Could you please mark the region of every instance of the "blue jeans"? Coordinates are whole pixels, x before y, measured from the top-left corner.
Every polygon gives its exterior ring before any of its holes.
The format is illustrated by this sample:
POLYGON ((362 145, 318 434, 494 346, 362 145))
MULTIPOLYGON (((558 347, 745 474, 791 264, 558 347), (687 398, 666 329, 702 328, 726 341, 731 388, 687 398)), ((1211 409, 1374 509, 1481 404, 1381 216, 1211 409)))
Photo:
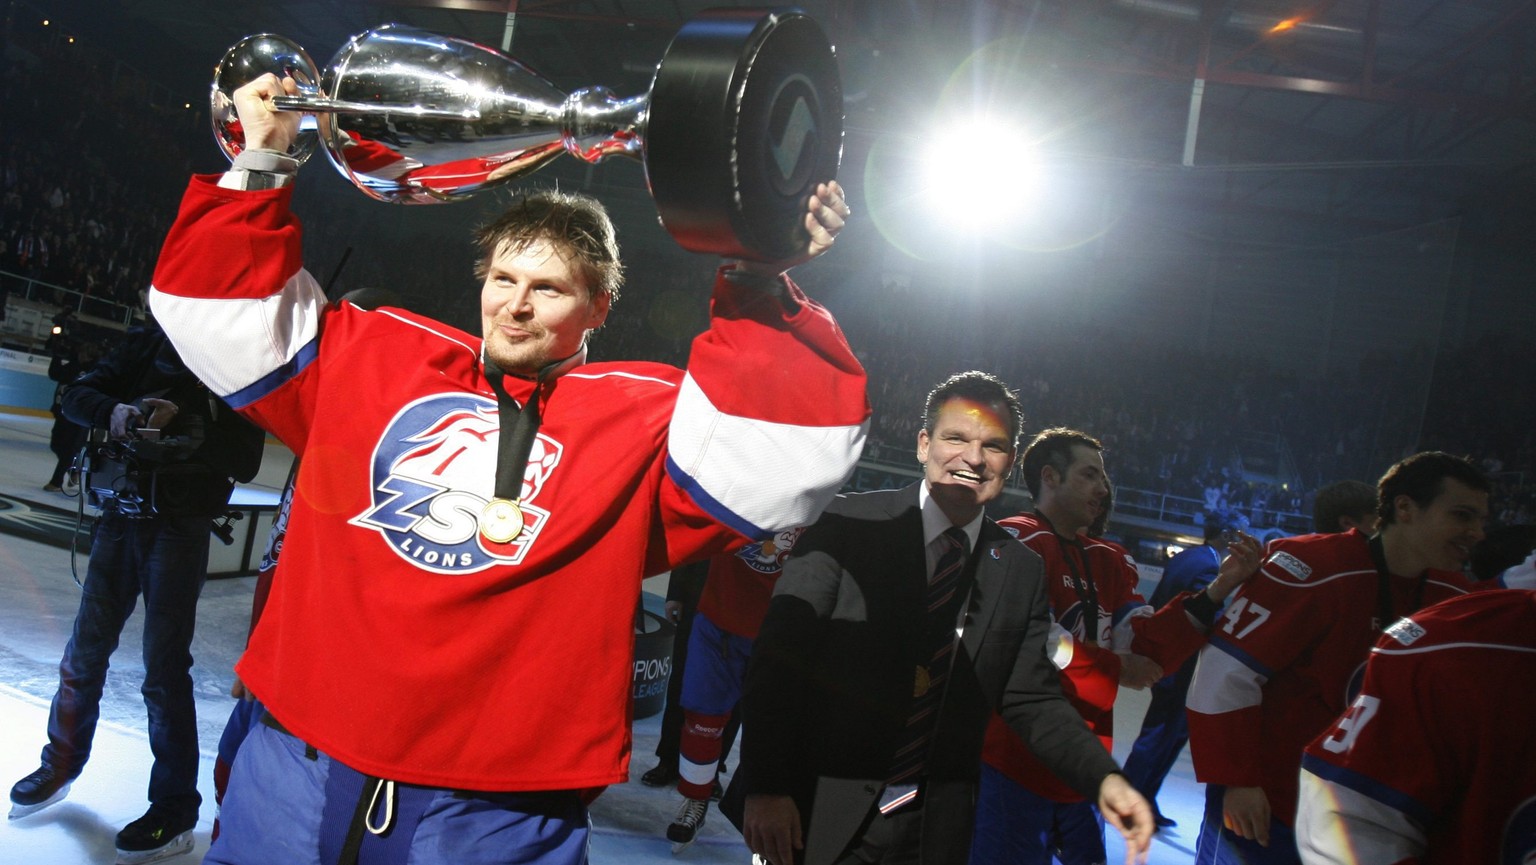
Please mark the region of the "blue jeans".
POLYGON ((1054 860, 1066 865, 1095 865, 1106 861, 1102 823, 1093 805, 1087 802, 1061 803, 1038 795, 985 763, 982 768, 969 865, 1049 865, 1054 860))
POLYGON ((1208 784, 1206 788, 1206 806, 1203 821, 1197 841, 1195 865, 1301 865, 1293 829, 1271 816, 1269 846, 1265 847, 1225 829, 1223 801, 1226 789, 1224 785, 1208 784))
POLYGON ((141 593, 145 600, 143 655, 145 674, 142 691, 148 714, 148 737, 154 760, 147 793, 150 803, 183 817, 195 818, 202 799, 197 790, 199 751, 192 682, 190 647, 194 631, 196 604, 207 573, 211 521, 208 516, 129 519, 109 510, 98 521, 78 612, 60 664, 60 685, 52 701, 48 724, 49 743, 42 749, 41 762, 69 778, 78 775, 90 756, 109 659, 141 593))
POLYGON ((1159 681, 1151 687, 1151 699, 1137 739, 1125 763, 1124 773, 1133 786, 1153 805, 1154 813, 1161 814, 1155 801, 1161 785, 1188 741, 1189 737, 1185 703, 1195 664, 1193 658, 1173 674, 1159 681))

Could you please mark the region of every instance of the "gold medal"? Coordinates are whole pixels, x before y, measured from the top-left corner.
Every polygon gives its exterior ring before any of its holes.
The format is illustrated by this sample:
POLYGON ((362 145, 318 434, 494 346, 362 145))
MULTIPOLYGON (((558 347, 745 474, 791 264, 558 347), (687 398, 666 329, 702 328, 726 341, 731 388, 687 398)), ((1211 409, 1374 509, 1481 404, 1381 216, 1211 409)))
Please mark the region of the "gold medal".
POLYGON ((524 526, 523 514, 515 501, 498 498, 487 503, 480 516, 479 522, 481 533, 489 540, 495 543, 509 543, 520 534, 524 526))
POLYGON ((920 665, 915 668, 914 689, 914 697, 919 698, 925 695, 931 687, 932 684, 930 675, 927 667, 920 665))

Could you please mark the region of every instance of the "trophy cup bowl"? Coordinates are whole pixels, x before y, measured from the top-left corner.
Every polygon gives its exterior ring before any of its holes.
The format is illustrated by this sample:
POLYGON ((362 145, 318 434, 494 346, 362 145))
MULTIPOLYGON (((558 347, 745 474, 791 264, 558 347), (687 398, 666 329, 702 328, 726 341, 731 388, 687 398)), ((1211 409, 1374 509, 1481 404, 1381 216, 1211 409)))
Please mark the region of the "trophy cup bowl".
POLYGON ((801 214, 817 183, 834 179, 842 151, 842 94, 833 50, 816 22, 798 9, 709 9, 685 23, 664 53, 647 94, 622 99, 601 86, 564 93, 522 62, 474 42, 393 24, 352 37, 318 76, 297 61, 303 49, 267 33, 238 43, 220 64, 213 91, 215 138, 232 159, 242 144, 230 107, 233 89, 267 71, 298 76, 299 95, 274 99, 277 109, 313 113, 319 121, 305 124, 297 150, 318 145, 339 172, 365 193, 384 202, 415 204, 458 201, 507 184, 565 153, 591 163, 615 154, 640 159, 663 225, 680 245, 692 251, 769 261, 792 258, 808 243, 801 214))

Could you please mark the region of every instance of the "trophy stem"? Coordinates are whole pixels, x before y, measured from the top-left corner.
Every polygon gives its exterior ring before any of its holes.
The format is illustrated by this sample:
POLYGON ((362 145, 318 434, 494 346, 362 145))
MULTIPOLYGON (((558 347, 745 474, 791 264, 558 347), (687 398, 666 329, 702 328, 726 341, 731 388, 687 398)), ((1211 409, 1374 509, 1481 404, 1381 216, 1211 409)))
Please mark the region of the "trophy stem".
POLYGON ((566 152, 590 163, 596 163, 608 155, 617 154, 640 159, 644 149, 644 127, 648 113, 649 95, 643 95, 619 100, 608 88, 591 87, 577 90, 568 96, 562 108, 562 138, 566 152))
POLYGON ((386 105, 375 103, 364 103, 313 96, 277 96, 272 101, 276 110, 386 117, 391 115, 421 119, 474 122, 481 118, 481 112, 473 107, 460 110, 438 109, 415 105, 386 105))

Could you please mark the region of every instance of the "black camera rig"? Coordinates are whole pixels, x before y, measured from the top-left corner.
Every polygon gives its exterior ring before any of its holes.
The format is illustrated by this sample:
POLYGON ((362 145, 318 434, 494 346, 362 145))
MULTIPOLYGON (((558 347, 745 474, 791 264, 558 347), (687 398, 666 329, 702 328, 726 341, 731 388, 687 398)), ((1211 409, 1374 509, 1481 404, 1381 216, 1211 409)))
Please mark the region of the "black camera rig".
POLYGON ((86 452, 87 458, 81 482, 93 507, 112 508, 127 516, 134 517, 193 515, 222 511, 222 501, 214 502, 204 490, 210 488, 211 474, 207 467, 187 460, 200 444, 189 436, 159 437, 157 430, 139 430, 126 440, 109 440, 104 429, 92 428, 86 452))

